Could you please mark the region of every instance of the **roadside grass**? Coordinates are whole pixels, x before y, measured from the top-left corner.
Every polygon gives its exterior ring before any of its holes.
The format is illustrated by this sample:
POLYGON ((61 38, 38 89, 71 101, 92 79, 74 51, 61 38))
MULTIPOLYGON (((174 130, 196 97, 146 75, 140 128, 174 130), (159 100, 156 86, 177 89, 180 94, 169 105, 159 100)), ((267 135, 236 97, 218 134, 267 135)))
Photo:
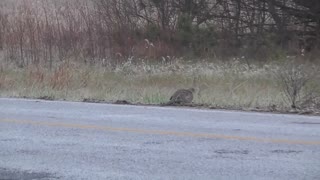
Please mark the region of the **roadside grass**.
MULTIPOLYGON (((118 100, 125 100, 133 103, 150 104, 159 104, 167 102, 174 91, 180 88, 196 87, 196 91, 194 99, 195 104, 210 106, 211 107, 237 109, 261 109, 270 110, 275 108, 279 111, 290 108, 290 104, 286 103, 283 90, 279 86, 278 80, 274 75, 274 70, 282 66, 275 63, 271 63, 264 65, 248 65, 239 61, 227 62, 184 62, 178 60, 168 63, 133 63, 130 61, 120 64, 111 66, 98 65, 92 66, 88 66, 71 63, 65 63, 58 65, 52 70, 42 67, 33 67, 17 68, 11 65, 2 63, 0 69, 0 97, 18 97, 81 101, 85 99, 91 99, 109 102, 114 102, 118 100)), ((320 84, 314 81, 310 81, 310 86, 306 86, 306 91, 320 94, 320 84)))

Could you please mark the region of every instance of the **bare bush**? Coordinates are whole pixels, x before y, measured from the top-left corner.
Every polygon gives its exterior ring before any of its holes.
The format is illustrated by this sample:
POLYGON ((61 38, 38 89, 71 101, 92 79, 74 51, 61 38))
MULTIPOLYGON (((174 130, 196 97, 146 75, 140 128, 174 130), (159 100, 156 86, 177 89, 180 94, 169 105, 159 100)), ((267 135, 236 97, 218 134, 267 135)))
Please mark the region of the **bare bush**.
POLYGON ((310 82, 314 81, 317 76, 317 72, 316 68, 311 65, 307 63, 298 63, 290 61, 287 61, 285 64, 275 71, 275 75, 278 81, 278 84, 281 88, 286 100, 289 102, 292 108, 298 108, 298 103, 301 102, 310 96, 311 92, 313 94, 312 90, 309 90, 309 92, 305 92, 305 88, 310 82))

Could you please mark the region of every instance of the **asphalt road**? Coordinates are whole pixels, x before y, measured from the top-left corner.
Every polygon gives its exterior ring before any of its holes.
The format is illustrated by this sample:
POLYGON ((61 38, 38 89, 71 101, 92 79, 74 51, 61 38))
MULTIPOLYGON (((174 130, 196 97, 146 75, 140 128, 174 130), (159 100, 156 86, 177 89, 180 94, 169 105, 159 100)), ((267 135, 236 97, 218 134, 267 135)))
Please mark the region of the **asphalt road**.
POLYGON ((6 99, 0 99, 0 179, 62 179, 71 180, 88 179, 92 180, 107 179, 201 179, 238 179, 253 180, 264 179, 299 180, 320 179, 320 117, 223 111, 174 108, 129 106, 67 102, 55 102, 32 100, 6 99))

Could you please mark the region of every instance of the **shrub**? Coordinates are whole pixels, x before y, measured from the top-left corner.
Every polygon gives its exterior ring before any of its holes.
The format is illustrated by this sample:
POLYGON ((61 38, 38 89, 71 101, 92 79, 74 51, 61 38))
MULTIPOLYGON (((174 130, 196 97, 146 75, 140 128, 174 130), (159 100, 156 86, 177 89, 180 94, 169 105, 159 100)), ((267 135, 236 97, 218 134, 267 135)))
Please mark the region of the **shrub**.
POLYGON ((313 81, 317 76, 317 72, 316 68, 307 63, 298 63, 290 61, 286 61, 284 65, 280 66, 275 72, 276 77, 278 81, 278 85, 279 85, 282 91, 285 96, 285 98, 290 104, 292 108, 297 108, 297 103, 307 97, 307 92, 304 91, 309 82, 313 81))

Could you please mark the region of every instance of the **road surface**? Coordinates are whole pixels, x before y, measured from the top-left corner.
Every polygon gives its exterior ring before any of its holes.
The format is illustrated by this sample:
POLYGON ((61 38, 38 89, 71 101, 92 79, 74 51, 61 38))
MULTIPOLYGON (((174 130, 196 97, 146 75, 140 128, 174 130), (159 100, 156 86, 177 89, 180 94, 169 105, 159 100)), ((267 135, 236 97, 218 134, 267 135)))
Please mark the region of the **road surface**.
POLYGON ((68 102, 54 102, 38 100, 0 99, 0 179, 62 179, 71 180, 88 179, 92 180, 107 179, 206 179, 210 180, 217 179, 279 179, 283 180, 320 179, 320 117, 239 112, 174 108, 115 105, 68 102))

